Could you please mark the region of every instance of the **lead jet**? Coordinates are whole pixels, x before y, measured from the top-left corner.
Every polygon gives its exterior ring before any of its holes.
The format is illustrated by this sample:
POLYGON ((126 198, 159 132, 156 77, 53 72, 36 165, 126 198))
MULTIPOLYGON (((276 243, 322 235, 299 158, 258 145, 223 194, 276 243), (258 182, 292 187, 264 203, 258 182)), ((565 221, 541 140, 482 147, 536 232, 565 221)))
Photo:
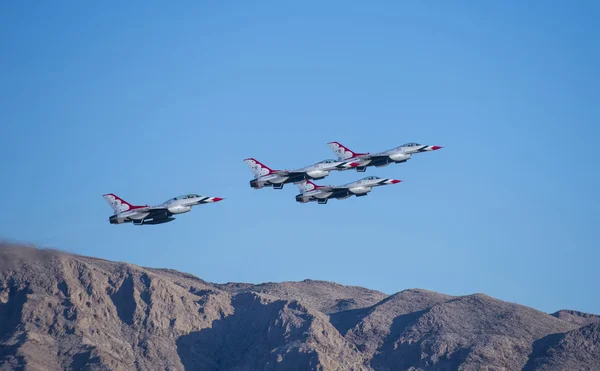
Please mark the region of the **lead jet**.
POLYGON ((175 220, 172 216, 175 214, 181 214, 191 211, 192 207, 201 204, 218 202, 223 198, 215 197, 205 197, 195 194, 188 194, 173 198, 157 206, 134 206, 124 200, 113 194, 102 195, 114 211, 114 215, 110 216, 109 220, 110 224, 119 224, 132 222, 135 225, 152 225, 166 223, 175 220))
POLYGON ((398 183, 402 180, 381 178, 376 176, 369 176, 354 182, 340 186, 320 186, 315 184, 310 181, 306 181, 298 182, 297 185, 301 192, 301 194, 296 195, 296 201, 302 203, 316 201, 320 204, 326 204, 328 200, 332 198, 339 199, 344 199, 354 195, 354 196, 359 197, 366 196, 374 187, 398 183))
POLYGON ((386 166, 392 163, 402 163, 408 161, 414 153, 418 153, 438 150, 444 147, 439 146, 423 145, 416 143, 408 143, 398 147, 382 152, 372 154, 370 153, 357 153, 344 146, 338 142, 331 142, 327 144, 340 161, 348 160, 357 162, 358 163, 355 167, 358 172, 362 172, 366 171, 366 168, 371 166, 380 167, 386 166))
POLYGON ((285 184, 299 182, 303 180, 315 180, 322 179, 329 175, 330 171, 341 171, 346 170, 358 165, 359 162, 339 160, 325 160, 303 168, 295 170, 273 170, 263 164, 254 158, 249 158, 244 160, 256 178, 250 181, 250 187, 256 189, 260 189, 266 186, 270 186, 276 189, 282 189, 285 184))

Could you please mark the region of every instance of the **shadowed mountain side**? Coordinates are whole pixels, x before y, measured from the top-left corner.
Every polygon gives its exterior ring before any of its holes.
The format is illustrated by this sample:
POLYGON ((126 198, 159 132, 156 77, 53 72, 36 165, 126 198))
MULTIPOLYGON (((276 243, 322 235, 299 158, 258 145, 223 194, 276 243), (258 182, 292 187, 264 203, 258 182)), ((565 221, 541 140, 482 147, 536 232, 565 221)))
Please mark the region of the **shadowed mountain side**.
POLYGON ((371 290, 320 281, 285 282, 261 284, 213 284, 186 273, 150 268, 58 252, 4 244, 0 253, 0 370, 26 369, 37 370, 85 369, 90 370, 254 370, 435 370, 522 369, 535 370, 598 369, 600 342, 597 322, 581 328, 581 323, 595 320, 597 316, 562 310, 553 316, 522 306, 497 300, 481 294, 455 297, 418 289, 406 290, 390 296, 371 290))
POLYGON ((436 304, 449 300, 454 297, 424 290, 416 289, 410 289, 395 294, 383 300, 379 303, 371 307, 352 311, 337 313, 331 316, 331 321, 346 338, 357 346, 362 351, 372 356, 383 341, 383 337, 389 333, 391 325, 395 318, 412 313, 422 311, 436 304))
POLYGON ((349 346, 328 322, 325 316, 317 312, 312 313, 296 301, 273 300, 255 293, 242 293, 234 296, 232 302, 234 314, 214 322, 211 328, 191 333, 178 339, 177 343, 181 361, 186 368, 204 370, 254 370, 258 369, 273 370, 316 370, 324 366, 331 370, 339 367, 360 369, 362 359, 356 350, 349 346), (326 348, 326 352, 318 351, 326 348))
POLYGON ((591 371, 600 370, 600 323, 596 322, 563 334, 557 334, 551 335, 534 343, 534 350, 527 365, 523 370, 526 371, 559 370, 584 370, 591 371))
MULTIPOLYGON (((424 309, 436 303, 452 297, 431 292, 424 290, 413 289, 406 290, 388 297, 373 306, 365 308, 360 308, 333 313, 329 316, 331 322, 341 334, 346 335, 350 329, 352 329, 360 323, 363 323, 363 330, 370 331, 379 332, 389 324, 384 318, 399 316, 408 313, 424 309)), ((377 344, 372 344, 366 348, 374 349, 377 344)), ((347 335, 352 339, 352 334, 347 335)))
POLYGON ((526 363, 534 341, 549 334, 569 331, 575 326, 533 309, 497 300, 482 294, 475 294, 438 303, 425 310, 396 318, 388 334, 371 363, 374 369, 387 369, 387 365, 395 364, 426 369, 434 366, 438 369, 454 369, 459 365, 461 370, 479 370, 485 367, 496 369, 519 369, 526 363))

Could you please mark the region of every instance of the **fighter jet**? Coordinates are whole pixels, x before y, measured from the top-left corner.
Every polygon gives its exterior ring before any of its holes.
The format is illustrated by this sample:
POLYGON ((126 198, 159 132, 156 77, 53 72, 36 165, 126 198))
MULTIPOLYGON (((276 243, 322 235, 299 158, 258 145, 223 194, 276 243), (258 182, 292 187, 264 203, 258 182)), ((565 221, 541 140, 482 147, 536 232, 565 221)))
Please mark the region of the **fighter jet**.
POLYGON ((301 192, 301 194, 296 195, 296 201, 302 203, 316 201, 320 204, 326 204, 329 199, 333 198, 340 199, 344 199, 353 195, 357 197, 365 196, 371 191, 373 187, 391 184, 395 184, 401 182, 401 180, 381 178, 376 176, 369 176, 354 182, 340 186, 319 186, 309 181, 303 181, 296 183, 301 192))
POLYGON ((166 223, 175 220, 172 216, 175 214, 181 214, 191 211, 192 207, 201 204, 217 202, 222 200, 222 198, 216 197, 205 197, 195 194, 189 194, 176 197, 156 206, 134 206, 124 200, 113 194, 106 194, 102 196, 109 203, 115 214, 109 217, 110 224, 119 224, 132 222, 135 225, 152 225, 166 223))
POLYGON ((444 147, 438 146, 423 145, 416 143, 408 143, 398 147, 382 152, 373 154, 369 153, 357 153, 344 146, 338 142, 331 142, 327 144, 336 155, 340 161, 348 160, 357 162, 359 165, 354 166, 358 172, 364 172, 368 166, 382 167, 394 163, 400 163, 408 161, 413 154, 422 152, 433 151, 443 148, 444 147))
POLYGON ((300 169, 294 170, 273 170, 263 164, 254 158, 249 158, 244 160, 256 178, 250 181, 250 187, 257 189, 267 186, 271 186, 275 189, 282 189, 285 184, 298 182, 304 180, 315 179, 322 179, 330 174, 328 173, 334 170, 341 171, 346 170, 358 165, 358 162, 350 161, 328 159, 300 169))

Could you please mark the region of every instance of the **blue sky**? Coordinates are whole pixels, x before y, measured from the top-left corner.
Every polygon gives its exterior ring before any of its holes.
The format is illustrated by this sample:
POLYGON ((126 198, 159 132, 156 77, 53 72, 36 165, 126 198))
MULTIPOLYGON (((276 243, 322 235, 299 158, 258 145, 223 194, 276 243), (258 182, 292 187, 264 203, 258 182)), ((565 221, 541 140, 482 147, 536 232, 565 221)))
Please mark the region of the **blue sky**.
POLYGON ((390 293, 416 287, 457 295, 479 292, 546 311, 566 308, 600 313, 598 188, 598 151, 600 107, 600 37, 596 23, 600 8, 596 2, 413 2, 382 1, 377 3, 264 1, 260 2, 180 2, 177 7, 139 2, 109 5, 74 2, 5 2, 0 5, 0 171, 2 178, 0 236, 137 265, 179 269, 213 282, 254 282, 317 279, 367 287, 390 293), (248 183, 253 176, 241 160, 252 156, 274 168, 298 168, 333 156, 325 143, 336 140, 357 151, 382 151, 410 141, 444 146, 444 150, 421 154, 404 164, 357 172, 334 173, 319 184, 343 184, 369 174, 402 179, 403 183, 377 189, 366 198, 352 198, 323 205, 295 203, 296 188, 252 190, 248 183), (198 207, 169 224, 147 227, 108 224, 111 209, 100 196, 111 191, 134 204, 155 204, 185 192, 227 198, 221 203, 198 207))

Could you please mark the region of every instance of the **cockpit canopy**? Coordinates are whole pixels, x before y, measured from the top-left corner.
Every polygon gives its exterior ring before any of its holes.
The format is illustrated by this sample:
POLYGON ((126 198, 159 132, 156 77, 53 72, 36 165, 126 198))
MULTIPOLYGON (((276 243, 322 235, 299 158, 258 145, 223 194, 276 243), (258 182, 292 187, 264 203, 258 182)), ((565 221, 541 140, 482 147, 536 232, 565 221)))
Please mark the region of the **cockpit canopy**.
POLYGON ((401 146, 402 147, 413 147, 420 146, 422 145, 414 142, 409 142, 411 143, 407 143, 401 146))
POLYGON ((196 194, 188 194, 186 195, 182 195, 174 198, 173 200, 177 200, 188 199, 202 197, 196 194))
POLYGON ((365 177, 364 180, 374 180, 381 179, 380 177, 374 176, 367 176, 369 177, 365 177))
POLYGON ((328 164, 338 162, 338 160, 331 159, 327 159, 320 162, 322 163, 326 163, 328 164))

